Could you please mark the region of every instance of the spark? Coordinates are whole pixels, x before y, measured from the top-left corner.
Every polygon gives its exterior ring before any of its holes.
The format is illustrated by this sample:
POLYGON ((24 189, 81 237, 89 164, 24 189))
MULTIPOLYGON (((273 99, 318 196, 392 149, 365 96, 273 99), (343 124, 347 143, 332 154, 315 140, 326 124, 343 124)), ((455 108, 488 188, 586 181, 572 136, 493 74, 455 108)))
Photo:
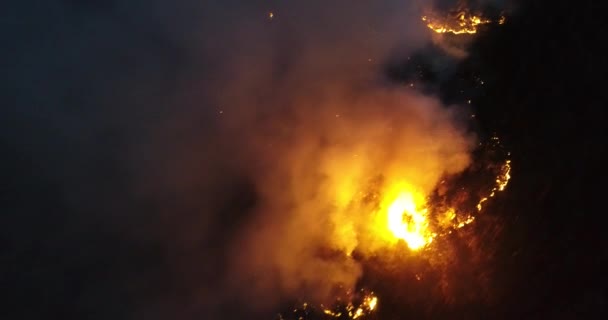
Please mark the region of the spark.
POLYGON ((268 17, 270 21, 271 20, 274 18, 274 14, 272 11, 268 13, 268 17))

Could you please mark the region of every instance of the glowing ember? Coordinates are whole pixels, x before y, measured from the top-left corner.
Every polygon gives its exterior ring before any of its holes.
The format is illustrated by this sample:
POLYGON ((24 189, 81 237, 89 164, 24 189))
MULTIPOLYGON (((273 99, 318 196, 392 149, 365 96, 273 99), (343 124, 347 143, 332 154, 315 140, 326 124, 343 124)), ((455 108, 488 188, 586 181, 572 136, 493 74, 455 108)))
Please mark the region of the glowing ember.
POLYGON ((496 185, 492 189, 489 194, 489 195, 481 199, 477 205, 478 212, 482 210, 482 204, 491 198, 495 196, 497 192, 502 191, 505 189, 511 177, 510 173, 511 173, 511 160, 506 160, 504 165, 501 167, 501 171, 497 177, 495 181, 496 185))
MULTIPOLYGON (((319 318, 326 319, 330 318, 349 319, 363 319, 367 318, 376 311, 378 301, 378 297, 372 292, 361 289, 358 294, 351 296, 347 303, 343 302, 337 301, 335 305, 330 308, 320 305, 318 308, 307 303, 303 303, 301 307, 293 310, 294 319, 301 320, 311 318, 319 318)), ((283 315, 279 314, 278 319, 286 319, 283 315)))
MULTIPOLYGON (((373 293, 369 293, 364 296, 362 301, 359 306, 355 308, 352 302, 348 303, 345 309, 349 319, 357 319, 364 316, 371 314, 375 310, 378 300, 378 299, 373 293)), ((336 318, 341 316, 343 312, 336 311, 332 311, 326 308, 324 311, 325 314, 334 316, 336 318)))
MULTIPOLYGON (((491 23, 492 21, 470 13, 463 11, 454 16, 450 15, 444 18, 436 17, 423 16, 422 21, 426 22, 427 27, 437 33, 467 34, 473 34, 477 33, 479 25, 491 23)), ((504 23, 504 19, 500 21, 504 23)))
POLYGON ((433 31, 440 34, 449 33, 457 35, 464 34, 474 34, 478 32, 478 26, 493 23, 504 24, 506 20, 506 16, 501 16, 496 20, 492 20, 482 16, 480 13, 472 13, 465 1, 460 1, 456 9, 452 10, 447 14, 441 14, 431 11, 426 15, 422 16, 422 20, 426 23, 427 27, 433 31))

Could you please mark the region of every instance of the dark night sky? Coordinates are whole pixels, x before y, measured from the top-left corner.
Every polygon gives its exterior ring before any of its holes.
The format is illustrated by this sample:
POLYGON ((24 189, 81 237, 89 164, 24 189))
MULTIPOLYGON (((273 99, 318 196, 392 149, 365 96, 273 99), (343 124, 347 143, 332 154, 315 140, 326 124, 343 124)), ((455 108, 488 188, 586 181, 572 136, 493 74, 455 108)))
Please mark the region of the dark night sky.
MULTIPOLYGON (((0 16, 1 104, 0 114, 1 182, 0 197, 0 287, 4 293, 0 310, 1 319, 75 318, 80 319, 227 319, 252 315, 230 299, 201 303, 222 286, 218 275, 225 269, 223 244, 256 204, 253 182, 239 167, 231 142, 239 141, 239 136, 217 139, 217 103, 211 94, 232 76, 218 73, 222 61, 235 53, 226 36, 249 26, 241 18, 266 14, 278 1, 256 4, 245 1, 188 1, 181 5, 152 1, 41 1, 27 0, 2 5, 0 16), (218 212, 212 218, 199 212, 218 212)), ((607 64, 602 44, 606 30, 603 12, 587 1, 551 1, 530 3, 524 2, 505 26, 490 29, 474 41, 470 56, 455 66, 455 72, 437 81, 435 89, 444 102, 462 102, 457 94, 463 74, 481 74, 486 79, 483 91, 477 92, 474 107, 481 135, 497 134, 511 153, 516 172, 506 192, 491 205, 492 216, 503 225, 500 235, 490 240, 498 249, 489 263, 501 300, 493 305, 441 310, 434 317, 456 318, 599 319, 608 316, 607 242, 605 228, 605 149, 607 64)), ((288 42, 279 44, 286 65, 295 46, 288 42)), ((386 317, 408 318, 397 310, 384 310, 386 317)), ((392 82, 403 76, 392 73, 392 82)), ((251 42, 258 41, 254 29, 251 42)))

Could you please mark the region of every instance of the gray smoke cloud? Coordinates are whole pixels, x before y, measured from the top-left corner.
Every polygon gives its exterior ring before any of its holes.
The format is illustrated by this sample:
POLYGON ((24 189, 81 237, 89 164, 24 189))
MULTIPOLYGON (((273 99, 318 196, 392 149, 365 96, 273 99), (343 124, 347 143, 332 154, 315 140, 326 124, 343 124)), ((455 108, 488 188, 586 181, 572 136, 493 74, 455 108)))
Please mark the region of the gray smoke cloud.
MULTIPOLYGON (((16 148, 39 165, 40 174, 57 184, 68 208, 65 219, 85 232, 119 235, 112 238, 128 247, 124 264, 119 279, 121 291, 132 301, 130 315, 141 319, 192 318, 203 314, 215 319, 239 312, 229 308, 236 303, 244 310, 273 307, 285 300, 306 297, 315 300, 325 300, 336 286, 353 287, 362 272, 355 260, 331 252, 346 252, 356 247, 371 252, 376 246, 373 239, 366 239, 365 210, 346 211, 340 205, 340 189, 362 185, 375 176, 406 180, 428 193, 444 175, 456 173, 467 167, 474 138, 464 130, 463 110, 443 106, 438 100, 386 81, 380 67, 388 55, 412 53, 430 41, 428 30, 420 21, 421 3, 412 1, 310 1, 293 3, 236 1, 213 2, 189 1, 176 4, 163 1, 107 2, 64 2, 60 5, 42 4, 31 12, 24 3, 10 9, 26 18, 17 22, 27 27, 7 58, 14 62, 8 73, 15 75, 6 88, 18 106, 3 119, 13 119, 3 127, 3 135, 19 137, 22 144, 16 148)), ((80 293, 85 305, 107 298, 92 284, 80 293)), ((77 233, 64 241, 78 242, 77 233)))

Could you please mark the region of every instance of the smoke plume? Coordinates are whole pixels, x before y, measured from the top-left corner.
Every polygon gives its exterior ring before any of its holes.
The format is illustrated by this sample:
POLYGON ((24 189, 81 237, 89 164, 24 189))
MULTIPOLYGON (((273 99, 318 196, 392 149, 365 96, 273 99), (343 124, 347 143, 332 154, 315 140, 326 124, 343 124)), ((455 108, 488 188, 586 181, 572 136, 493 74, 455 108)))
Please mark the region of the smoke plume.
MULTIPOLYGON (((176 220, 183 242, 197 241, 220 242, 223 274, 207 295, 222 300, 247 302, 258 308, 270 307, 286 299, 306 298, 312 301, 328 302, 340 290, 352 289, 361 274, 361 266, 350 256, 355 249, 370 255, 385 243, 373 234, 374 208, 357 202, 362 193, 382 192, 385 185, 405 182, 416 187, 422 194, 428 194, 444 175, 454 174, 466 168, 474 139, 465 131, 462 109, 444 107, 436 98, 423 96, 405 87, 387 82, 381 72, 381 64, 389 54, 408 54, 427 42, 425 27, 419 22, 419 9, 408 4, 339 2, 328 5, 320 1, 247 10, 246 15, 237 14, 217 23, 228 28, 203 40, 204 52, 212 52, 213 72, 202 77, 206 88, 193 87, 195 92, 201 89, 208 105, 203 116, 213 118, 213 128, 203 134, 195 124, 179 141, 170 140, 165 178, 173 190, 154 190, 161 193, 171 192, 187 199, 194 197, 190 184, 195 184, 205 202, 205 212, 196 212, 197 221, 176 220), (239 189, 227 183, 231 179, 247 181, 247 188, 239 189), (223 210, 226 201, 238 203, 223 210), (208 235, 190 238, 196 233, 208 235)), ((200 114, 195 108, 175 111, 162 126, 182 130, 200 114)), ((193 261, 172 259, 178 273, 193 261)), ((159 152, 159 140, 151 140, 151 153, 159 152)), ((213 259, 210 252, 200 252, 207 259, 213 259)))
POLYGON ((383 191, 384 186, 404 182, 414 186, 423 194, 429 194, 443 176, 458 173, 467 167, 474 139, 465 131, 464 110, 443 106, 436 98, 424 96, 402 85, 387 83, 380 72, 380 65, 388 55, 398 51, 405 55, 419 48, 428 41, 424 27, 419 21, 419 11, 415 7, 380 4, 356 4, 330 5, 307 2, 305 6, 291 5, 287 8, 269 8, 272 19, 263 12, 238 23, 247 27, 226 36, 230 48, 219 67, 221 77, 215 84, 210 95, 216 106, 215 115, 218 122, 217 138, 223 146, 221 159, 228 158, 251 182, 256 200, 248 215, 225 241, 229 243, 227 282, 232 291, 259 306, 271 305, 281 298, 303 298, 327 302, 337 288, 353 288, 361 273, 360 265, 349 255, 355 250, 371 255, 384 245, 384 240, 374 235, 375 208, 358 201, 364 194, 383 191))
MULTIPOLYGON (((372 201, 357 200, 364 196, 383 192, 388 184, 407 183, 424 195, 432 191, 443 176, 458 173, 467 167, 474 139, 466 130, 466 110, 442 105, 438 100, 399 84, 390 83, 382 73, 382 66, 388 56, 407 55, 429 43, 429 32, 420 20, 421 8, 412 1, 367 1, 335 1, 271 2, 230 1, 214 4, 197 1, 176 4, 159 1, 79 4, 71 1, 39 11, 29 11, 25 5, 14 9, 31 15, 29 30, 40 31, 40 43, 21 42, 15 45, 14 65, 9 71, 22 76, 12 78, 8 90, 21 105, 8 115, 17 119, 1 129, 8 135, 23 137, 24 144, 15 148, 39 165, 38 177, 47 177, 66 200, 65 221, 91 229, 90 234, 119 235, 114 241, 133 258, 116 264, 125 274, 110 277, 125 286, 122 292, 134 301, 136 318, 186 318, 200 313, 222 315, 233 301, 248 301, 252 307, 267 307, 286 299, 308 298, 322 301, 337 287, 352 288, 362 273, 352 251, 371 255, 385 243, 373 233, 375 208, 372 201), (25 123, 34 133, 19 127, 25 123)), ((78 292, 85 306, 101 301, 95 287, 78 292)))

